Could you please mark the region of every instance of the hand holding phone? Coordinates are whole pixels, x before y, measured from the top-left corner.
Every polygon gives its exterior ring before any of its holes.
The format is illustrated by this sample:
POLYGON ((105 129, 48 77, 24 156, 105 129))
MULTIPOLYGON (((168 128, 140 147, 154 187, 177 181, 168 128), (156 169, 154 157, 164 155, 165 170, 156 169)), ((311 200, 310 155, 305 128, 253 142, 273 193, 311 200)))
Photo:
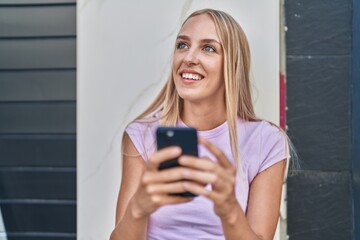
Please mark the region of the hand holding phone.
MULTIPOLYGON (((176 127, 159 127, 156 132, 157 145, 158 149, 160 149, 171 146, 179 146, 182 150, 182 155, 198 156, 198 152, 197 133, 196 129, 192 128, 176 127)), ((164 162, 159 165, 159 170, 163 170, 169 168, 181 166, 178 163, 178 158, 174 158, 164 162)), ((174 194, 187 197, 192 197, 197 196, 189 192, 182 193, 174 194)))

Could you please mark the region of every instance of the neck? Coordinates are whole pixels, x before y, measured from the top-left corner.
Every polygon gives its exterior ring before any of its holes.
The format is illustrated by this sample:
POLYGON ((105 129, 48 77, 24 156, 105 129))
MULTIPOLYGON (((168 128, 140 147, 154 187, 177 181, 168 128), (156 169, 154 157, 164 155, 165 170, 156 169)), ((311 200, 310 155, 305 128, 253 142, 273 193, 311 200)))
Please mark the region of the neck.
POLYGON ((226 111, 225 104, 223 104, 216 106, 209 104, 201 104, 186 102, 185 100, 183 111, 181 117, 182 120, 187 126, 195 128, 200 131, 212 129, 220 125, 226 121, 226 111))

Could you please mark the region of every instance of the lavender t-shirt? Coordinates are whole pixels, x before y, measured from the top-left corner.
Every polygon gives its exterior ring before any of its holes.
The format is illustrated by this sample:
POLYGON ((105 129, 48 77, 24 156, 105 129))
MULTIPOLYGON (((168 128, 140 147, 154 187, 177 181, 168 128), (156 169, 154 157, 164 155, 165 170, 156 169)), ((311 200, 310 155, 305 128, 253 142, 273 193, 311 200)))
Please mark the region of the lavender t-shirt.
MULTIPOLYGON (((257 174, 283 159, 288 158, 286 139, 283 133, 276 127, 265 121, 253 122, 244 122, 239 118, 237 121, 237 128, 238 146, 242 170, 237 176, 235 190, 237 199, 244 212, 246 213, 249 189, 249 186, 257 174)), ((182 204, 163 206, 151 215, 148 223, 147 236, 147 240, 179 240, 190 239, 223 240, 224 238, 220 220, 213 210, 213 203, 204 197, 199 196, 190 202, 182 204)), ((156 122, 151 123, 133 122, 126 128, 126 132, 129 136, 138 151, 146 162, 156 149, 156 145, 155 132, 160 123, 156 122)), ((219 126, 213 129, 205 131, 198 131, 198 135, 210 141, 219 147, 234 165, 235 161, 231 151, 231 147, 227 121, 219 126)), ((215 161, 214 156, 203 146, 199 144, 199 157, 208 157, 215 161)), ((183 122, 179 122, 177 126, 186 127, 183 122)))

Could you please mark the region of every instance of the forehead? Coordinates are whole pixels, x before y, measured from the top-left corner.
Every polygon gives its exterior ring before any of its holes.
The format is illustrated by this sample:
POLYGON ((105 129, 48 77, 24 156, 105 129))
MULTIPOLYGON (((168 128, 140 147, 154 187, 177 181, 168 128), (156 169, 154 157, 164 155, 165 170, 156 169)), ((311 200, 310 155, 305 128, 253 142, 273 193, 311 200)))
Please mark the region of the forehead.
POLYGON ((219 41, 219 39, 215 24, 213 20, 209 15, 204 13, 190 18, 185 22, 181 29, 179 33, 179 35, 186 35, 192 38, 209 39, 213 39, 219 41))

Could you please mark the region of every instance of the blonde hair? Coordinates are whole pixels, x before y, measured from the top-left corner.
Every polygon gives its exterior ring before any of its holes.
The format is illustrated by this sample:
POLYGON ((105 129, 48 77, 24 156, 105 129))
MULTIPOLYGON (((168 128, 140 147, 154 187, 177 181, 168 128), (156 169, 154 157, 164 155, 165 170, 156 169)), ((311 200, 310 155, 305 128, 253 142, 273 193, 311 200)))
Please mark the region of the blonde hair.
MULTIPOLYGON (((245 33, 235 19, 228 14, 222 11, 211 9, 204 9, 193 12, 184 22, 182 27, 188 19, 201 14, 208 14, 213 20, 222 46, 224 59, 223 68, 224 69, 223 76, 225 88, 225 94, 226 116, 228 124, 232 152, 236 161, 237 167, 240 167, 240 159, 239 155, 236 122, 238 117, 245 121, 259 121, 255 114, 252 102, 250 80, 250 51, 248 42, 245 33)), ((135 120, 143 120, 160 112, 161 116, 157 116, 152 120, 156 121, 159 120, 161 125, 168 126, 175 126, 179 120, 183 107, 183 101, 178 94, 175 87, 172 74, 169 75, 167 82, 151 105, 139 116, 135 120)))

